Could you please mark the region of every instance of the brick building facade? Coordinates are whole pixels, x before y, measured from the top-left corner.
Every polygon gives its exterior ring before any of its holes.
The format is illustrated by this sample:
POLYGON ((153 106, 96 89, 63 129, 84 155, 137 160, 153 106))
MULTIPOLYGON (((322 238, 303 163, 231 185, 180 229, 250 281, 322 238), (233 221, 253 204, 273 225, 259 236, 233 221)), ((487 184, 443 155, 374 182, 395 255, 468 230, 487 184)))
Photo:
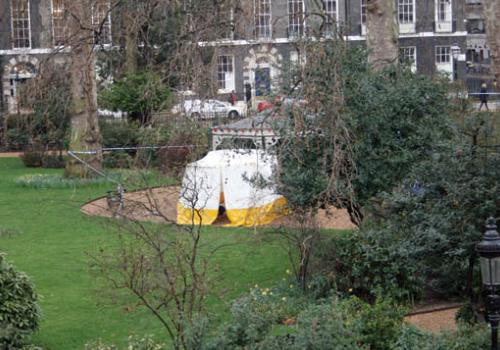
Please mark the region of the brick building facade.
MULTIPOLYGON (((363 43, 365 39, 365 0, 245 0, 236 5, 248 7, 251 15, 240 19, 236 10, 230 12, 233 24, 226 38, 202 44, 217 46, 217 62, 214 74, 221 96, 235 90, 242 99, 248 89, 254 99, 271 92, 283 66, 289 62, 301 59, 294 42, 308 33, 314 13, 320 13, 326 17, 325 36, 330 28, 342 26, 347 40, 363 43)), ((487 67, 488 61, 481 18, 481 0, 395 0, 400 33, 399 40, 401 55, 413 62, 413 68, 416 72, 431 75, 439 71, 446 72, 452 79, 467 80, 467 73, 477 75, 476 80, 488 79, 487 67)), ((3 110, 13 114, 20 111, 16 98, 17 86, 37 74, 39 62, 56 48, 64 44, 64 27, 61 23, 61 14, 64 9, 64 0, 0 0, 0 91, 3 110)), ((101 39, 104 44, 111 45, 116 42, 114 34, 116 22, 109 10, 111 6, 109 0, 95 0, 94 21, 104 23, 101 39)))

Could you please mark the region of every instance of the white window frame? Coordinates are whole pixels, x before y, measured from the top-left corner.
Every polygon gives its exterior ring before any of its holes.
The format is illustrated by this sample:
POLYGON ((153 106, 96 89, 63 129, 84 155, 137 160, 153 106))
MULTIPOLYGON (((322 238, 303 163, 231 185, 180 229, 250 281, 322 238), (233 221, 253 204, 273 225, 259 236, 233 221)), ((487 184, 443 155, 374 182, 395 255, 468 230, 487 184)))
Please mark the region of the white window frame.
POLYGON ((287 0, 288 16, 288 37, 292 38, 296 38, 301 37, 305 34, 305 5, 304 0, 287 0), (299 9, 299 12, 294 12, 299 9))
POLYGON ((361 31, 361 35, 364 36, 366 35, 366 31, 367 13, 367 5, 366 0, 361 0, 360 3, 360 13, 361 31))
POLYGON ((218 93, 229 93, 235 90, 235 66, 234 64, 235 60, 233 55, 219 55, 217 58, 217 75, 218 93), (225 58, 229 61, 223 62, 220 61, 225 58), (224 74, 224 79, 221 79, 221 74, 224 74), (230 71, 225 69, 230 68, 230 71))
POLYGON ((435 46, 435 60, 436 70, 441 73, 449 75, 450 79, 453 79, 453 60, 451 46, 435 46))
MULTIPOLYGON (((66 37, 66 27, 63 21, 63 24, 61 28, 62 32, 62 34, 56 35, 56 18, 54 10, 55 10, 54 5, 54 1, 56 0, 51 0, 51 7, 52 29, 52 35, 53 43, 54 47, 60 47, 65 45, 66 37), (57 39, 62 39, 63 40, 59 40, 57 39)), ((65 4, 65 0, 60 0, 62 4, 63 13, 62 14, 62 20, 64 21, 65 4)))
MULTIPOLYGON (((28 27, 28 46, 17 46, 16 43, 21 40, 25 40, 25 38, 20 38, 16 35, 16 30, 14 26, 14 2, 19 0, 10 0, 11 27, 12 35, 12 48, 15 50, 23 50, 32 48, 32 40, 31 35, 32 37, 31 26, 31 7, 30 0, 25 0, 27 4, 27 11, 28 15, 27 19, 28 27)), ((26 19, 18 19, 18 21, 26 21, 26 19)), ((20 30, 25 32, 26 27, 20 30)))
POLYGON ((404 63, 405 63, 410 60, 410 68, 413 73, 416 73, 417 69, 417 50, 416 46, 407 46, 405 47, 400 47, 399 49, 400 61, 404 63))
POLYGON ((272 0, 254 0, 254 21, 255 35, 257 39, 267 39, 272 37, 272 0), (262 5, 267 6, 270 11, 266 13, 262 12, 262 5), (267 17, 269 18, 263 26, 262 20, 267 17))
POLYGON ((416 5, 415 0, 397 0, 397 10, 398 16, 399 30, 401 34, 415 33, 416 29, 416 5))
POLYGON ((223 39, 230 40, 234 40, 235 27, 234 14, 234 10, 235 9, 231 8, 229 14, 229 19, 230 27, 228 31, 228 35, 225 35, 223 39))
POLYGON ((435 32, 452 32, 453 28, 453 13, 452 0, 435 0, 435 32), (443 4, 445 6, 444 13, 441 10, 443 4), (443 13, 444 15, 444 20, 443 17, 443 13))
MULTIPOLYGON (((98 26, 103 25, 103 32, 105 27, 107 27, 107 36, 104 42, 97 42, 100 45, 105 46, 112 46, 112 33, 111 10, 111 0, 95 0, 92 5, 92 22, 94 27, 98 26), (107 5, 106 17, 107 16, 106 20, 103 22, 104 18, 100 16, 99 7, 102 3, 107 5)), ((104 36, 100 36, 101 41, 102 41, 103 37, 104 36)), ((94 29, 99 29, 98 27, 94 29)), ((70 0, 73 1, 77 0, 70 0)))
POLYGON ((338 26, 339 18, 339 0, 323 0, 323 4, 326 16, 327 16, 325 26, 325 34, 328 35, 332 35, 334 31, 334 28, 338 26))

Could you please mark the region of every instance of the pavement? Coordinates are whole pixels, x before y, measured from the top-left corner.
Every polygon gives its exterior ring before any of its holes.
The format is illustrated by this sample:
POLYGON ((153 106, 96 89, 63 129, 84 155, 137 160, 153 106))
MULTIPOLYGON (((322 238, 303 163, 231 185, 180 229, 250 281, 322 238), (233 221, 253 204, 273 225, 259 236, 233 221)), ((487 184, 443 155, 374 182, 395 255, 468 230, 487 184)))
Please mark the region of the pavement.
POLYGON ((0 158, 6 158, 19 157, 24 153, 20 152, 7 152, 1 153, 0 151, 0 158))

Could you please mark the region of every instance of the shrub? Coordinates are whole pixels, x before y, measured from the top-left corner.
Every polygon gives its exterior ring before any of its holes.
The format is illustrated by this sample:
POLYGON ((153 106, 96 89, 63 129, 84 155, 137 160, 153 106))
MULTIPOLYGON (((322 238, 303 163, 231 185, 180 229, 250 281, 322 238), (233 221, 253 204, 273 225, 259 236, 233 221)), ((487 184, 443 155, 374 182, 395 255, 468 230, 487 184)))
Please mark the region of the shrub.
POLYGON ((208 149, 208 138, 206 130, 191 122, 187 122, 176 126, 171 132, 170 138, 167 145, 169 147, 161 149, 157 152, 157 157, 159 162, 160 168, 164 173, 176 176, 182 173, 185 167, 189 162, 202 157, 208 149))
POLYGON ((28 336, 38 329, 39 324, 40 312, 37 302, 37 296, 34 291, 34 287, 28 277, 23 273, 18 271, 10 264, 6 261, 4 256, 0 254, 0 349, 15 349, 20 348, 28 336))
POLYGON ((117 152, 108 153, 104 155, 103 160, 103 166, 107 168, 125 168, 125 169, 129 168, 133 165, 133 161, 132 157, 128 154, 122 151, 115 151, 117 152))
MULTIPOLYGON (((159 147, 167 145, 169 141, 171 134, 171 129, 163 126, 158 126, 150 128, 140 128, 138 135, 138 144, 146 146, 154 146, 159 147)), ((137 151, 136 158, 136 163, 137 165, 146 167, 152 164, 157 165, 158 158, 157 155, 158 151, 155 149, 142 149, 137 151)))
POLYGON ((344 320, 335 304, 328 303, 312 306, 300 314, 298 321, 298 329, 293 344, 293 349, 338 350, 345 350, 354 349, 358 350, 363 348, 358 345, 360 337, 355 328, 351 328, 344 320))
POLYGON ((388 299, 378 298, 372 306, 356 297, 351 297, 340 303, 340 308, 346 318, 346 322, 360 334, 360 341, 372 350, 386 350, 397 340, 400 330, 403 324, 403 320, 407 310, 388 299))
MULTIPOLYGON (((150 336, 140 337, 134 336, 130 336, 128 340, 128 345, 122 349, 131 350, 161 350, 166 349, 165 344, 160 344, 153 340, 150 336)), ((100 340, 95 342, 91 343, 85 345, 85 350, 117 350, 119 349, 115 344, 108 345, 103 343, 100 340)))
POLYGON ((447 332, 436 335, 434 335, 421 331, 414 327, 410 326, 404 326, 401 330, 399 336, 394 345, 389 348, 391 350, 482 350, 490 348, 489 332, 487 328, 483 326, 473 326, 475 327, 465 326, 461 327, 455 332, 447 332))
POLYGON ((104 120, 100 120, 99 126, 103 141, 103 145, 105 148, 120 147, 134 147, 138 145, 139 131, 139 124, 132 122, 128 122, 125 120, 110 121, 104 120))
POLYGON ((42 168, 53 169, 61 169, 65 168, 66 163, 66 159, 61 155, 53 154, 45 154, 42 159, 42 168))
POLYGON ((143 71, 124 76, 123 78, 117 81, 107 90, 102 91, 99 97, 102 104, 106 107, 115 110, 121 110, 127 112, 130 118, 140 122, 143 125, 149 123, 153 112, 167 109, 171 103, 171 93, 169 88, 162 79, 162 74, 152 71, 143 71))
POLYGON ((21 157, 21 158, 23 162, 26 167, 35 168, 41 167, 42 165, 42 159, 43 155, 41 152, 35 151, 26 151, 21 157))
POLYGON ((30 137, 29 132, 21 128, 13 128, 7 130, 6 133, 5 138, 8 145, 8 150, 19 151, 23 149, 29 143, 30 137))
POLYGON ((261 313, 264 311, 255 308, 251 297, 246 296, 236 301, 231 308, 232 320, 230 324, 219 332, 218 336, 208 343, 206 348, 216 350, 243 349, 262 341, 271 329, 272 323, 272 319, 268 313, 261 313))
POLYGON ((378 294, 404 302, 414 299, 421 295, 425 284, 422 275, 422 267, 418 259, 420 251, 415 248, 411 242, 405 241, 399 232, 393 232, 390 228, 386 229, 374 230, 365 224, 360 230, 350 232, 346 235, 336 235, 320 244, 312 259, 313 271, 317 274, 330 274, 337 289, 345 294, 354 294, 368 301, 375 301, 378 294))
POLYGON ((60 155, 44 153, 39 151, 25 151, 21 158, 23 162, 26 167, 35 168, 41 167, 44 168, 65 168, 65 158, 60 155))

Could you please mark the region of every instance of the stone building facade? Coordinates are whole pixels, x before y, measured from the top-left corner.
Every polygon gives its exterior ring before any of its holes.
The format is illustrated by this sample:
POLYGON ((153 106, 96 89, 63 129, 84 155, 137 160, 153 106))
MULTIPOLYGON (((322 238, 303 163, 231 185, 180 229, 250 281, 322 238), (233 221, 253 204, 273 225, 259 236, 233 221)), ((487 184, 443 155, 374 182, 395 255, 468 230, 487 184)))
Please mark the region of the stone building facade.
POLYGON ((489 49, 487 44, 486 29, 483 8, 483 0, 465 0, 465 6, 466 26, 468 35, 467 38, 467 49, 466 53, 467 65, 467 84, 470 91, 475 92, 479 91, 481 83, 490 83, 492 78, 490 71, 490 60, 489 49))
MULTIPOLYGON (((66 31, 64 24, 64 0, 0 0, 0 110, 7 114, 15 114, 27 112, 19 104, 18 99, 19 87, 28 80, 36 76, 40 68, 40 63, 49 55, 53 55, 57 52, 55 61, 63 64, 65 59, 64 54, 64 43, 66 31)), ((104 46, 111 45, 113 37, 111 22, 111 5, 109 0, 96 0, 93 4, 93 22, 100 27, 94 30, 99 33, 99 43, 104 46)))
MULTIPOLYGON (((315 14, 322 14, 326 21, 326 26, 340 26, 347 40, 364 44, 366 31, 365 14, 366 0, 248 0, 253 19, 246 20, 246 26, 239 25, 240 19, 234 15, 234 30, 228 38, 205 44, 217 46, 219 55, 217 71, 219 94, 228 93, 234 90, 241 96, 246 96, 247 89, 251 89, 252 98, 257 99, 263 94, 272 92, 274 77, 278 76, 283 67, 291 61, 297 61, 303 53, 297 52, 295 42, 308 33, 308 27, 313 27, 315 14)), ((401 56, 412 62, 412 69, 417 72, 430 75, 440 72, 447 73, 451 79, 466 81, 466 53, 468 40, 466 11, 466 0, 394 0, 396 4, 398 22, 400 31, 399 40, 401 56)))

